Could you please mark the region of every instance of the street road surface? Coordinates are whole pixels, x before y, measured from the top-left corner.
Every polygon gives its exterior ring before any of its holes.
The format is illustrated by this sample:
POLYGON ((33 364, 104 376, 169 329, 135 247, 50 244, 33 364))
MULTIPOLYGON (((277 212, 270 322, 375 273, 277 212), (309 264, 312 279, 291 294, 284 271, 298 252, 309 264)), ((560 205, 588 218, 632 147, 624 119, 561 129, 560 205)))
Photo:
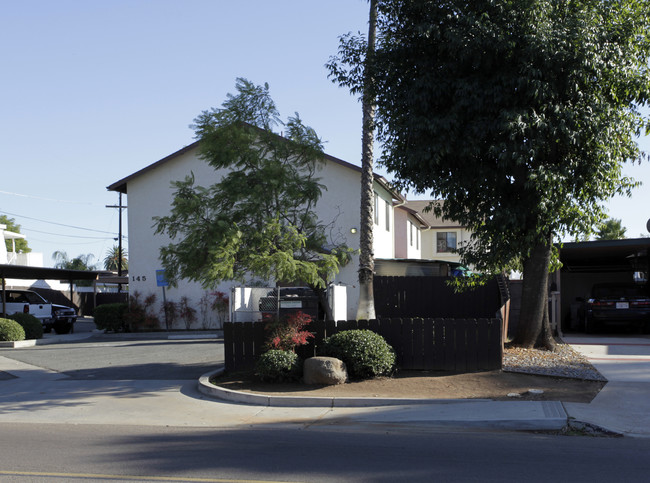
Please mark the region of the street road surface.
MULTIPOLYGON (((224 481, 389 482, 503 481, 646 482, 650 473, 650 439, 617 438, 521 433, 452 431, 395 424, 369 425, 351 419, 337 422, 315 421, 304 424, 288 424, 274 421, 252 424, 228 424, 223 402, 201 399, 196 390, 180 389, 193 387, 198 377, 223 363, 223 346, 218 340, 168 341, 165 335, 101 335, 73 343, 0 350, 1 357, 66 375, 62 378, 45 381, 0 376, 0 482, 41 483, 48 482, 129 481, 206 482, 224 481), (156 400, 164 399, 159 392, 138 392, 138 386, 153 382, 173 394, 174 405, 165 412, 156 412, 156 400), (221 425, 212 423, 220 418, 207 418, 202 426, 180 425, 178 421, 198 421, 197 408, 218 415, 222 407, 221 425), (139 419, 124 424, 136 403, 148 405, 150 425, 139 419), (93 388, 113 385, 121 387, 126 380, 132 391, 107 391, 100 400, 91 398, 93 388), (125 408, 105 424, 89 423, 103 420, 94 413, 113 407, 125 408), (67 425, 52 417, 68 407, 77 415, 67 425), (188 407, 193 406, 193 419, 183 416, 188 407)), ((242 405, 229 405, 233 415, 242 405)))

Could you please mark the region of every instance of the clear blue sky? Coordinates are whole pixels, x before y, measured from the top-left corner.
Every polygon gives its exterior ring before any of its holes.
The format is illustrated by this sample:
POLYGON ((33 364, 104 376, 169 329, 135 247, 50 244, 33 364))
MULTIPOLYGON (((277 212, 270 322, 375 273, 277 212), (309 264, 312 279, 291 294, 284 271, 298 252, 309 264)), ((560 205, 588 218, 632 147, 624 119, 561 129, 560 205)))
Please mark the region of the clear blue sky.
MULTIPOLYGON (((52 266, 52 252, 62 249, 71 258, 80 254, 93 254, 96 262, 101 262, 118 233, 118 211, 104 206, 117 204, 118 194, 105 190, 108 185, 193 142, 193 133, 188 126, 200 111, 220 105, 227 93, 234 91, 235 77, 244 77, 256 83, 269 82, 272 95, 284 118, 296 112, 326 141, 325 152, 359 165, 361 116, 359 102, 327 79, 324 63, 337 51, 339 34, 367 30, 367 0, 248 0, 229 1, 207 0, 24 0, 0 1, 0 57, 3 63, 0 96, 0 213, 15 219, 34 251, 43 253, 45 266, 52 266)), ((626 173, 646 183, 630 199, 610 202, 610 216, 622 219, 632 238, 646 232, 645 223, 650 216, 650 165, 626 168, 626 173)), ((650 142, 643 140, 644 148, 650 152, 650 142)))

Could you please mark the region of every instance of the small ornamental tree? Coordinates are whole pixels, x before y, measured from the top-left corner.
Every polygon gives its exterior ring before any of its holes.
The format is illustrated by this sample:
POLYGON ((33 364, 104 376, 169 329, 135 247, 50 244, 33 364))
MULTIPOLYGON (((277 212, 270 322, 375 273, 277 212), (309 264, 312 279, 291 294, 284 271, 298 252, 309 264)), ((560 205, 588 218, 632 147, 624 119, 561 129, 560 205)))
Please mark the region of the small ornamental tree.
POLYGON ((267 323, 265 329, 269 332, 269 336, 267 344, 267 349, 273 349, 294 352, 296 347, 308 344, 308 339, 313 338, 314 334, 304 329, 312 320, 311 316, 300 311, 288 315, 282 319, 274 319, 267 323))
POLYGON ((297 115, 283 123, 268 90, 268 85, 258 86, 244 79, 237 79, 237 95, 229 95, 222 108, 205 111, 196 118, 194 127, 199 144, 200 157, 217 171, 214 185, 200 186, 191 172, 184 180, 173 182, 174 195, 169 215, 154 218, 156 233, 166 235, 171 242, 160 249, 160 258, 172 287, 181 279, 199 282, 205 289, 213 288, 221 282, 235 280, 244 282, 253 277, 287 283, 304 282, 315 290, 325 311, 331 310, 326 302, 326 285, 350 259, 351 252, 342 236, 334 232, 329 224, 319 219, 315 209, 324 188, 317 176, 325 160, 321 141, 313 129, 305 125, 297 115), (273 132, 275 127, 281 127, 282 133, 273 132))
POLYGON ((228 317, 229 307, 229 298, 227 294, 221 291, 217 291, 212 294, 214 297, 212 304, 212 309, 216 312, 220 327, 223 327, 224 322, 226 322, 228 317))
POLYGON ((179 306, 179 316, 184 322, 187 330, 189 330, 192 324, 196 321, 197 317, 196 313, 197 313, 196 309, 191 306, 189 298, 186 296, 182 296, 179 306))

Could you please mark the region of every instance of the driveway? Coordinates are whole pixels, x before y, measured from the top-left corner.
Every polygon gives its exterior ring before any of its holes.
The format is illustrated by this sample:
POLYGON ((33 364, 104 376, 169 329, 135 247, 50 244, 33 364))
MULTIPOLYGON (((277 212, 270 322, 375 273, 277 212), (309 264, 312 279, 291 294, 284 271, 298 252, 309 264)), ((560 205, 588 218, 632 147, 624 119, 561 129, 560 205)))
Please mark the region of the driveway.
POLYGON ((585 422, 591 422, 607 429, 628 434, 650 437, 650 410, 648 410, 650 398, 650 336, 600 335, 586 335, 579 334, 566 336, 562 339, 579 352, 586 356, 593 365, 609 382, 590 404, 565 403, 565 407, 570 416, 585 422))

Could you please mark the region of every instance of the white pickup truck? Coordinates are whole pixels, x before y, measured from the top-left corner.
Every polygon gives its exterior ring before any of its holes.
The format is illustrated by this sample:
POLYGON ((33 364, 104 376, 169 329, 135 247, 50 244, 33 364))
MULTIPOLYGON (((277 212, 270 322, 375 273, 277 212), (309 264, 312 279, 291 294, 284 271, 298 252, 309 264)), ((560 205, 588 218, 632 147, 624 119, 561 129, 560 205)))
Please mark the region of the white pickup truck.
POLYGON ((44 331, 49 332, 53 329, 59 334, 72 332, 77 316, 73 308, 52 304, 36 292, 25 290, 7 289, 5 292, 5 300, 3 306, 2 295, 0 291, 0 313, 4 312, 8 315, 20 312, 31 314, 40 320, 43 326, 44 331))

